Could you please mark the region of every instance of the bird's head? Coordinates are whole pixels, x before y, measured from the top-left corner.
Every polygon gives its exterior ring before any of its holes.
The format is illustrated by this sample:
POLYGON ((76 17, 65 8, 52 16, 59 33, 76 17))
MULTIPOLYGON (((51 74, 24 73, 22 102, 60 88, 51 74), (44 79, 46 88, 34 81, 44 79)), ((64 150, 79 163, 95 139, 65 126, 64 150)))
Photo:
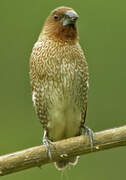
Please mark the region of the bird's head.
POLYGON ((49 38, 53 38, 54 40, 63 41, 73 41, 73 42, 77 40, 77 29, 76 22, 79 16, 78 15, 72 8, 64 7, 59 7, 51 12, 51 13, 45 22, 42 33, 49 37, 49 38))

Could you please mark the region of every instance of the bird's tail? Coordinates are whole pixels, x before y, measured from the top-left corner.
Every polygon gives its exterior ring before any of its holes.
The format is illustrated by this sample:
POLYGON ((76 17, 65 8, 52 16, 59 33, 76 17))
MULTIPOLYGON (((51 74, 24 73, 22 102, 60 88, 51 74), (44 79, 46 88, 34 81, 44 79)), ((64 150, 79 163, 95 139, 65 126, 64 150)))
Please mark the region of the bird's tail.
POLYGON ((62 160, 58 161, 55 163, 56 167, 58 170, 62 170, 67 167, 71 164, 72 165, 76 165, 78 161, 79 156, 75 156, 77 157, 73 157, 67 160, 62 160))

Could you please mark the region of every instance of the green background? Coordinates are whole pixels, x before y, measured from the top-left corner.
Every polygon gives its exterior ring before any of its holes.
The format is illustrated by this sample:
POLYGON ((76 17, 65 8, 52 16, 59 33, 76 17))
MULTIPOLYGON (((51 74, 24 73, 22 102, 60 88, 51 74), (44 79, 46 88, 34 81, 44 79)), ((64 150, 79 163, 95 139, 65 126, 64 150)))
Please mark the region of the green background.
MULTIPOLYGON (((77 11, 80 16, 78 23, 80 38, 80 42, 85 52, 89 66, 90 76, 90 84, 88 110, 88 115, 86 124, 95 131, 121 126, 126 124, 126 1, 106 0, 76 0, 48 0, 44 1, 40 0, 0 0, 0 155, 24 149, 30 147, 38 145, 41 143, 42 131, 41 127, 33 108, 31 97, 31 91, 29 83, 29 59, 32 48, 39 34, 44 21, 52 9, 62 5, 71 6, 77 11)), ((34 168, 9 175, 0 178, 4 180, 14 180, 53 179, 58 180, 62 179, 77 180, 107 180, 112 179, 116 180, 121 179, 126 179, 126 151, 125 147, 122 147, 101 152, 89 154, 81 157, 76 167, 69 169, 62 174, 56 170, 53 164, 43 166, 42 169, 34 168)))

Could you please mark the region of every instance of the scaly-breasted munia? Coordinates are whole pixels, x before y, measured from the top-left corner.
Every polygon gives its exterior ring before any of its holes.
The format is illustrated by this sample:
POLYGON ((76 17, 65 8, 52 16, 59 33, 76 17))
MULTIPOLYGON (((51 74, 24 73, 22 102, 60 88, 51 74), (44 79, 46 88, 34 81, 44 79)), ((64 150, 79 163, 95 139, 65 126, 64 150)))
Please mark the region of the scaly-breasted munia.
MULTIPOLYGON (((88 82, 89 76, 88 71, 88 67, 83 51, 80 46, 78 40, 78 34, 77 30, 76 21, 78 19, 78 15, 72 8, 64 7, 59 7, 51 12, 49 16, 46 20, 41 33, 38 39, 33 48, 30 60, 30 77, 32 89, 32 97, 35 108, 39 119, 41 123, 44 130, 43 143, 46 147, 49 156, 51 157, 51 154, 49 144, 59 140, 81 135, 83 127, 89 133, 91 142, 92 144, 92 131, 84 125, 87 110, 88 90, 88 82)), ((67 160, 61 160, 55 163, 58 169, 62 169, 70 164, 75 164, 77 161, 77 157, 73 157, 67 160)))

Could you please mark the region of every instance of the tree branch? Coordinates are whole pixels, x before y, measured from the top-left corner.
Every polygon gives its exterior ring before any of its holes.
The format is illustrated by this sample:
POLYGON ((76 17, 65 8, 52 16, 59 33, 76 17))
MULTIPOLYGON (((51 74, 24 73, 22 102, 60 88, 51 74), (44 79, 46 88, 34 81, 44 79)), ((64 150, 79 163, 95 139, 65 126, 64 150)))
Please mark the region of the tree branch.
POLYGON ((120 127, 107 130, 95 133, 94 134, 94 146, 92 149, 90 146, 89 138, 86 138, 88 137, 82 135, 82 136, 75 137, 60 141, 56 142, 56 149, 51 145, 52 160, 50 160, 48 156, 44 146, 42 145, 34 147, 6 155, 0 156, 0 176, 1 176, 19 171, 33 167, 39 167, 42 165, 59 160, 63 159, 67 159, 70 157, 89 153, 103 150, 121 146, 126 146, 126 126, 122 126, 124 127, 120 127))

